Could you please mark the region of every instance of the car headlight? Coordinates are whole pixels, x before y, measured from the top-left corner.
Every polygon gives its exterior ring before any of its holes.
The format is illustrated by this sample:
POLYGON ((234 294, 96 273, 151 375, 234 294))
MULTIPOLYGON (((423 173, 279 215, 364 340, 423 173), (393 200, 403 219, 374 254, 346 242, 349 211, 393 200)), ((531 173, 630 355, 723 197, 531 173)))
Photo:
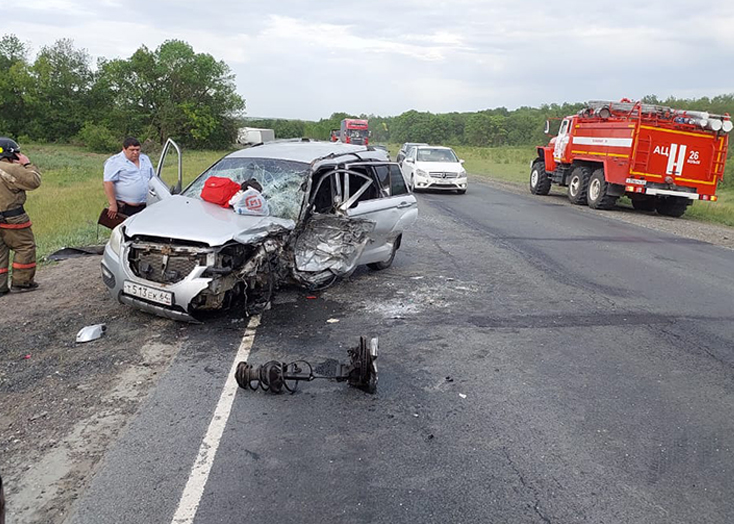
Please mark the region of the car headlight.
POLYGON ((427 172, 421 169, 418 169, 415 171, 416 175, 423 177, 428 177, 428 176, 427 172))
POLYGON ((466 170, 463 169, 459 171, 458 174, 459 177, 466 177, 467 173, 466 170))
POLYGON ((124 239, 123 230, 123 226, 124 225, 120 224, 112 230, 108 243, 111 249, 115 254, 119 256, 121 249, 121 245, 124 239))

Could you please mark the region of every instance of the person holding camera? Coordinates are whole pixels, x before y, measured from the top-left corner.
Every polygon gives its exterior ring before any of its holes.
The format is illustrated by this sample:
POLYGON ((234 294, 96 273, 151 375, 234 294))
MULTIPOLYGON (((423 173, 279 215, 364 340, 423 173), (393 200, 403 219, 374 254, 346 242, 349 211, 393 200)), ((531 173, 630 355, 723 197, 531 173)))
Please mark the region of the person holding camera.
POLYGON ((23 207, 26 201, 26 191, 37 189, 41 183, 41 174, 37 167, 30 162, 29 158, 20 152, 20 146, 12 139, 0 136, 0 297, 10 292, 8 284, 10 250, 14 251, 12 267, 12 290, 17 292, 32 291, 39 286, 34 280, 36 269, 36 246, 30 219, 23 207))

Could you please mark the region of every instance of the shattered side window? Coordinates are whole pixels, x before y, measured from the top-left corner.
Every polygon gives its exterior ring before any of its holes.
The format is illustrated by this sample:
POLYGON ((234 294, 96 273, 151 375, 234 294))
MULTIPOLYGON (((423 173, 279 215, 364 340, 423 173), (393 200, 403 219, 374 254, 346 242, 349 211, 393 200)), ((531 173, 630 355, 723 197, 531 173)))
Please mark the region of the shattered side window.
POLYGON ((391 188, 390 177, 390 167, 386 165, 379 165, 374 168, 376 173, 379 184, 380 190, 385 197, 389 197, 391 195, 390 186, 391 188))
POLYGON ((258 158, 234 158, 230 157, 223 159, 199 176, 182 194, 188 197, 200 199, 205 182, 210 176, 226 177, 240 184, 253 178, 257 180, 262 186, 262 195, 267 201, 271 216, 293 220, 297 220, 301 207, 303 196, 301 190, 301 186, 310 166, 305 163, 278 159, 258 158))

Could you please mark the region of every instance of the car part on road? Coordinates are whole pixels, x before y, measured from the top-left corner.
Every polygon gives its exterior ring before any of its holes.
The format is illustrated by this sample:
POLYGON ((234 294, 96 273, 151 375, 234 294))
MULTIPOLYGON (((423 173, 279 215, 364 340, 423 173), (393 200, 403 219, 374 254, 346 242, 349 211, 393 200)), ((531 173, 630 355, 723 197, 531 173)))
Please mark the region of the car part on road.
POLYGON ((253 366, 244 361, 239 363, 235 372, 235 378, 240 388, 255 390, 260 389, 274 393, 280 393, 285 389, 291 393, 295 392, 300 381, 311 381, 317 379, 328 379, 340 382, 348 381, 349 385, 370 393, 375 393, 377 385, 377 371, 376 362, 378 351, 378 338, 369 338, 361 336, 359 346, 348 350, 350 361, 349 365, 331 361, 317 367, 317 371, 331 371, 331 373, 315 373, 312 365, 303 359, 288 363, 272 360, 261 366, 253 366))
POLYGON ((102 337, 106 331, 106 324, 97 324, 95 325, 86 326, 79 331, 76 337, 76 343, 83 343, 92 341, 98 339, 102 337))
POLYGON ((46 257, 47 260, 58 261, 85 256, 96 255, 102 255, 105 247, 104 245, 95 245, 91 246, 71 247, 65 247, 51 254, 46 257))

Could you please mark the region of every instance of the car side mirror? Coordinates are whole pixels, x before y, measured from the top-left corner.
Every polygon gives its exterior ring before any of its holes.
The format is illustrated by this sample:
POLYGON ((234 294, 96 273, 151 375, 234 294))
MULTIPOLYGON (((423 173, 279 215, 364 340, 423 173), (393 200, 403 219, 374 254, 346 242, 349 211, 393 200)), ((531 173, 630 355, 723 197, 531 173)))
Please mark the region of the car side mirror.
POLYGON ((409 163, 414 163, 414 160, 410 158, 406 158, 405 160, 404 158, 404 162, 409 163))
POLYGON ((465 162, 465 160, 463 159, 459 159, 459 162, 462 164, 466 163, 465 162))
POLYGON ((547 136, 550 132, 550 124, 549 120, 546 120, 545 123, 544 132, 547 136))

